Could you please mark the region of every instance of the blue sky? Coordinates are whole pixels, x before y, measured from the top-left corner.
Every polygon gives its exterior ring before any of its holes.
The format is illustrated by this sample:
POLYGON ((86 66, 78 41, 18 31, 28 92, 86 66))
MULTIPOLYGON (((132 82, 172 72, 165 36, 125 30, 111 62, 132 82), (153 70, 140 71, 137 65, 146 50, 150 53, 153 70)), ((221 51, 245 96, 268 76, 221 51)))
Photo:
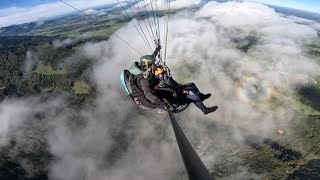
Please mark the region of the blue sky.
MULTIPOLYGON (((35 21, 40 23, 45 20, 50 18, 56 16, 69 13, 76 11, 58 0, 0 0, 0 27, 8 26, 14 24, 20 24, 35 21)), ((251 1, 293 8, 297 9, 301 9, 320 13, 320 0, 246 0, 251 1)), ((89 9, 98 6, 110 4, 117 3, 117 0, 64 0, 71 4, 79 9, 89 9)), ((179 3, 184 3, 187 1, 199 1, 197 0, 179 0, 179 3)), ((135 1, 133 0, 126 0, 129 1, 135 1)))
POLYGON ((0 8, 3 9, 1 8, 18 7, 31 7, 39 4, 43 4, 52 2, 56 2, 58 0, 1 0, 0 3, 0 8))
POLYGON ((268 4, 281 6, 286 7, 288 7, 292 8, 305 10, 320 13, 320 0, 253 0, 251 1, 258 2, 268 4))
MULTIPOLYGON (((258 2, 259 2, 267 4, 277 5, 287 7, 291 7, 293 8, 306 10, 320 13, 320 0, 253 0, 251 1, 258 2)), ((1 0, 0 3, 0 9, 12 7, 17 7, 26 8, 34 6, 39 4, 43 4, 48 3, 57 2, 57 0, 1 0)), ((93 0, 87 0, 90 1, 95 1, 93 0)), ((76 1, 78 0, 73 0, 76 1)))

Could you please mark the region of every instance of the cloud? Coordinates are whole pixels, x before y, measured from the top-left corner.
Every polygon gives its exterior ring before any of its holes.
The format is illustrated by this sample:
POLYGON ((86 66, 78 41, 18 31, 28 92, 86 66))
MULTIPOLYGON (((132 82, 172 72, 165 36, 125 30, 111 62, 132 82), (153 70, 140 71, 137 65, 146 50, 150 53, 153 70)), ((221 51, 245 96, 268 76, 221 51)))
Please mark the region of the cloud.
MULTIPOLYGON (((167 5, 167 1, 165 0, 161 0, 153 2, 154 1, 152 1, 145 0, 140 2, 135 6, 136 10, 138 10, 138 6, 143 9, 146 9, 151 10, 153 7, 153 9, 157 6, 158 9, 161 10, 165 10, 168 8, 167 5)), ((193 7, 201 4, 201 0, 170 0, 170 9, 180 9, 184 8, 193 7)))
MULTIPOLYGON (((220 3, 210 2, 197 11, 181 12, 170 17, 168 42, 167 63, 173 73, 173 77, 182 83, 195 82, 202 92, 211 92, 214 96, 204 103, 209 106, 217 104, 221 108, 216 112, 206 116, 192 105, 185 111, 176 115, 179 123, 209 170, 215 165, 228 159, 233 165, 243 161, 241 154, 246 153, 248 137, 253 133, 255 142, 262 142, 264 138, 273 136, 278 127, 289 128, 290 121, 296 118, 294 111, 286 106, 276 105, 267 97, 258 103, 250 96, 262 92, 257 89, 269 89, 291 95, 293 89, 305 83, 301 77, 311 77, 320 70, 319 66, 307 58, 303 46, 318 35, 313 25, 297 23, 293 18, 284 16, 263 5, 244 2, 236 2, 220 3), (248 11, 254 16, 261 17, 260 21, 247 15, 248 11), (249 101, 244 101, 240 96, 246 96, 249 101)), ((90 69, 92 82, 97 87, 97 91, 91 102, 80 107, 66 107, 65 97, 55 96, 56 101, 49 100, 35 101, 29 99, 2 102, 0 108, 12 107, 3 114, 1 121, 11 125, 3 125, 0 133, 4 138, 0 140, 6 145, 9 138, 8 133, 23 124, 29 122, 40 112, 45 115, 40 118, 48 124, 46 134, 48 149, 54 160, 48 166, 50 179, 120 179, 183 179, 187 178, 168 118, 157 114, 153 111, 144 111, 136 108, 121 86, 119 76, 122 70, 129 67, 134 61, 138 61, 141 56, 113 35, 108 41, 84 43, 68 60, 77 62, 78 57, 93 60, 94 66, 90 69)), ((131 22, 116 32, 139 51, 146 54, 150 53, 136 31, 134 26, 131 22)), ((236 168, 228 179, 233 178, 245 179, 252 178, 260 178, 245 167, 236 168)), ((19 139, 25 139, 22 132, 19 139)))
POLYGON ((83 124, 82 128, 77 127, 73 128, 68 126, 70 110, 55 120, 51 120, 52 134, 49 135, 49 139, 50 151, 57 159, 50 168, 49 175, 51 179, 77 179, 81 178, 90 179, 150 179, 167 179, 180 173, 183 167, 177 161, 180 157, 175 155, 176 147, 173 148, 174 141, 166 135, 167 133, 173 135, 169 126, 166 125, 161 129, 165 132, 160 132, 161 137, 155 129, 162 126, 167 121, 161 121, 161 116, 155 116, 155 119, 149 120, 152 113, 142 114, 138 113, 136 108, 131 104, 131 100, 121 94, 121 85, 117 80, 122 68, 131 64, 129 55, 125 53, 119 53, 119 49, 125 50, 122 42, 111 40, 107 42, 85 44, 77 53, 98 62, 93 69, 92 80, 97 84, 98 92, 98 97, 94 103, 94 108, 88 106, 77 112, 79 121, 83 124), (161 136, 165 136, 171 140, 162 139, 161 136))
POLYGON ((84 13, 88 15, 93 14, 97 14, 99 11, 92 9, 87 9, 89 10, 85 10, 84 13))
MULTIPOLYGON (((36 21, 41 23, 44 19, 48 19, 55 16, 66 14, 77 11, 63 3, 58 1, 58 2, 37 5, 29 8, 12 7, 4 9, 0 9, 0 27, 3 27, 15 24, 19 24, 31 22, 36 21)), ((115 4, 117 2, 110 0, 105 1, 101 0, 91 1, 89 2, 85 0, 81 0, 77 1, 66 1, 70 4, 78 9, 82 10, 84 9, 91 8, 103 5, 115 4)), ((171 2, 171 9, 179 9, 189 7, 200 4, 202 2, 199 0, 176 0, 171 2)), ((96 14, 100 12, 98 15, 102 15, 106 12, 89 9, 84 12, 90 14, 96 14)), ((166 1, 162 0, 157 2, 160 10, 166 9, 166 1)), ((127 2, 121 2, 124 7, 127 2)), ((115 7, 121 7, 118 3, 115 7)), ((143 1, 138 4, 143 4, 143 1)))
MULTIPOLYGON (((4 9, 0 9, 0 27, 8 26, 14 24, 19 24, 31 22, 36 21, 43 18, 48 18, 69 13, 77 11, 63 3, 58 1, 58 2, 44 4, 40 4, 29 8, 23 8, 13 7, 4 9)), ((115 2, 111 0, 98 0, 92 1, 80 0, 78 1, 67 1, 67 3, 69 3, 73 6, 80 10, 94 7, 98 6, 111 4, 115 2)))
POLYGON ((67 38, 63 40, 55 40, 53 41, 53 45, 56 49, 57 48, 70 45, 82 40, 92 37, 92 33, 91 32, 87 32, 82 34, 81 35, 76 37, 77 38, 67 38))
POLYGON ((38 56, 33 53, 33 52, 29 50, 28 52, 27 50, 25 62, 24 64, 23 71, 28 74, 35 69, 35 67, 39 61, 39 60, 38 56))
POLYGON ((197 14, 200 17, 208 17, 212 19, 212 20, 216 20, 224 26, 228 27, 235 26, 242 26, 240 27, 249 26, 253 27, 258 28, 261 26, 279 21, 279 15, 272 9, 262 4, 246 2, 244 6, 244 3, 236 3, 232 2, 220 3, 213 1, 211 1, 204 6, 197 14), (243 8, 248 8, 247 11, 244 11, 243 8))
POLYGON ((10 138, 8 137, 10 133, 10 131, 15 130, 22 124, 22 122, 26 120, 26 116, 28 115, 30 111, 29 106, 27 106, 26 102, 11 102, 5 101, 0 104, 0 110, 1 114, 0 118, 1 122, 0 137, 0 147, 2 147, 8 144, 10 138))

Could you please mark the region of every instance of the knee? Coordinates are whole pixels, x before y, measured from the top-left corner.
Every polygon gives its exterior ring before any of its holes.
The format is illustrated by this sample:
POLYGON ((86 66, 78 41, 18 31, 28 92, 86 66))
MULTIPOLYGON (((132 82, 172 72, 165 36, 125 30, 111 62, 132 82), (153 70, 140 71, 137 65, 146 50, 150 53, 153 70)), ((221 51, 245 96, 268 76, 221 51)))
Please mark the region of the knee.
POLYGON ((198 102, 202 100, 201 99, 199 96, 195 95, 187 95, 187 98, 194 102, 198 102))
POLYGON ((192 87, 197 86, 192 82, 190 83, 185 84, 185 86, 192 87))
POLYGON ((191 84, 190 82, 190 86, 195 89, 198 87, 192 82, 191 84))

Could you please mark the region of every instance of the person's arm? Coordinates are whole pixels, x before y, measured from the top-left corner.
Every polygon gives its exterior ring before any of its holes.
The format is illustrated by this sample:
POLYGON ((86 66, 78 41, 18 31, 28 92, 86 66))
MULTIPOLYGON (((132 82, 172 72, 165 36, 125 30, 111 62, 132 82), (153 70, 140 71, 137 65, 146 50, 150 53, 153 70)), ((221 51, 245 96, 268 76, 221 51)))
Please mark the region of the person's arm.
POLYGON ((158 54, 161 49, 161 46, 160 46, 156 47, 156 48, 152 55, 155 59, 156 58, 158 54))
POLYGON ((170 78, 170 84, 174 87, 178 87, 180 84, 177 82, 171 77, 170 78))

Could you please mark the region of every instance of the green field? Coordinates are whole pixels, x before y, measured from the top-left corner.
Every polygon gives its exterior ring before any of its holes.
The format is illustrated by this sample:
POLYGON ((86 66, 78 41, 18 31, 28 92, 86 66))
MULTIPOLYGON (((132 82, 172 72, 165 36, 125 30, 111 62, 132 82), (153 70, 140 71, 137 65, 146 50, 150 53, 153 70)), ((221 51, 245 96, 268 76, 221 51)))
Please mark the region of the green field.
POLYGON ((79 95, 83 95, 90 94, 90 87, 86 82, 78 81, 79 82, 74 82, 74 84, 72 88, 73 89, 75 94, 79 95))
POLYGON ((316 38, 318 39, 313 40, 311 44, 307 45, 308 55, 309 53, 310 57, 320 64, 320 38, 316 38))
MULTIPOLYGON (((313 87, 319 94, 320 92, 320 76, 318 76, 314 78, 317 82, 317 83, 312 85, 312 89, 313 87)), ((320 72, 319 71, 319 73, 320 73, 320 72)))
POLYGON ((40 74, 48 75, 63 74, 67 74, 67 71, 63 69, 61 70, 57 70, 51 69, 53 68, 49 65, 46 65, 44 64, 40 61, 37 66, 36 70, 33 72, 40 74))
POLYGON ((46 26, 42 28, 37 29, 31 32, 33 35, 48 36, 60 36, 73 38, 78 37, 82 34, 88 32, 92 33, 92 37, 97 38, 106 38, 113 34, 113 33, 124 25, 130 20, 125 19, 124 17, 122 21, 120 21, 116 19, 110 19, 107 17, 100 17, 98 21, 96 22, 92 20, 84 18, 80 22, 79 19, 67 19, 57 24, 49 24, 46 26))
POLYGON ((296 100, 292 97, 287 96, 284 94, 277 92, 275 92, 273 93, 274 97, 275 97, 281 101, 282 101, 291 106, 292 108, 301 113, 310 116, 315 116, 320 115, 320 112, 315 109, 304 104, 297 100, 296 100))
POLYGON ((320 84, 319 83, 317 84, 313 84, 311 87, 316 91, 319 93, 320 93, 320 84))
MULTIPOLYGON (((319 65, 320 63, 320 38, 319 38, 315 40, 308 46, 309 54, 313 60, 314 59, 319 65)), ((317 82, 317 83, 312 85, 312 88, 316 90, 316 91, 320 93, 320 75, 318 76, 314 78, 317 82)), ((320 72, 318 73, 320 74, 320 72)))

